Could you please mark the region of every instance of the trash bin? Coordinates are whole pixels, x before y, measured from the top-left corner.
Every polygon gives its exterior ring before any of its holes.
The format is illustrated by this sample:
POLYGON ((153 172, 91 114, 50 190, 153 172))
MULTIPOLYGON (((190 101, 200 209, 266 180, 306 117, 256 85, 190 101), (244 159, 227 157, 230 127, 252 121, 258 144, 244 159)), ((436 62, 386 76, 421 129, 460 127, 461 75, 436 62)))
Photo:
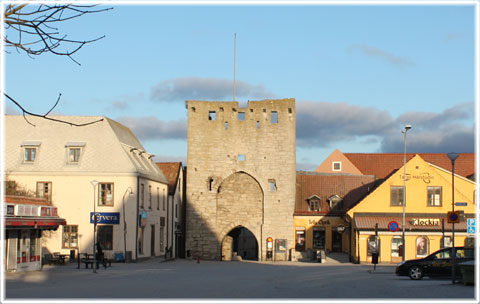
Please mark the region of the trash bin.
POLYGON ((115 262, 123 262, 124 260, 123 252, 115 252, 114 254, 114 258, 115 262))
POLYGON ((126 263, 128 263, 132 262, 132 251, 126 251, 125 260, 126 263))
POLYGON ((69 256, 70 261, 73 261, 75 258, 75 250, 70 250, 70 258, 69 256))

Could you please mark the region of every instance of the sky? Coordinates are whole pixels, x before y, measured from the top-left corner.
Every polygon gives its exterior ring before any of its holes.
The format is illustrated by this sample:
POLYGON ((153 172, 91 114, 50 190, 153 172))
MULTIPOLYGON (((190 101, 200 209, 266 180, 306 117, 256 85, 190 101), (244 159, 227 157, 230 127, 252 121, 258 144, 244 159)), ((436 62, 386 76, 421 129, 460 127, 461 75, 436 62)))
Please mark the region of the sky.
MULTIPOLYGON (((475 5, 416 5, 388 5, 382 2, 378 5, 328 5, 319 1, 307 5, 228 5, 228 1, 218 5, 166 5, 161 2, 147 5, 109 4, 112 10, 83 16, 59 25, 59 31, 71 39, 86 40, 106 36, 98 41, 86 45, 72 56, 80 65, 66 57, 46 53, 32 58, 12 48, 7 48, 4 57, 4 90, 31 112, 46 113, 62 93, 62 98, 52 114, 106 116, 122 123, 131 129, 149 153, 155 154, 156 161, 181 161, 186 165, 187 149, 187 113, 184 100, 233 101, 234 34, 236 36, 236 100, 245 105, 248 100, 295 98, 297 124, 296 153, 298 170, 315 170, 335 149, 351 153, 403 153, 404 143, 403 129, 406 123, 413 125, 407 136, 407 152, 412 153, 473 153, 475 144, 475 34, 475 5)), ((4 100, 5 114, 20 114, 19 109, 8 100, 4 100)), ((5 34, 11 37, 17 34, 7 29, 5 34)))

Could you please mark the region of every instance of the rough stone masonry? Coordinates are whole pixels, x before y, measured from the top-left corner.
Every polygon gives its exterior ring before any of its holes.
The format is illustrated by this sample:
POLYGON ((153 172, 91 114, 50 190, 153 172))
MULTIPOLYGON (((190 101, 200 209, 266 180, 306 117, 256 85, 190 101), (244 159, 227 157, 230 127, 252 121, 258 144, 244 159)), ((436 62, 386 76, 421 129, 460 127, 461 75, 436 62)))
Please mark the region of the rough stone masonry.
MULTIPOLYGON (((258 258, 264 261, 266 256, 266 239, 271 236, 274 240, 287 239, 287 249, 293 248, 293 218, 295 199, 296 165, 296 129, 295 98, 274 100, 249 101, 246 108, 240 108, 238 102, 215 102, 187 100, 186 104, 188 112, 188 141, 187 164, 186 249, 191 258, 212 259, 221 260, 225 254, 232 254, 226 249, 225 242, 232 242, 228 235, 234 228, 243 227, 253 233, 258 244, 258 258)), ((277 260, 288 259, 288 253, 276 256, 277 260)))

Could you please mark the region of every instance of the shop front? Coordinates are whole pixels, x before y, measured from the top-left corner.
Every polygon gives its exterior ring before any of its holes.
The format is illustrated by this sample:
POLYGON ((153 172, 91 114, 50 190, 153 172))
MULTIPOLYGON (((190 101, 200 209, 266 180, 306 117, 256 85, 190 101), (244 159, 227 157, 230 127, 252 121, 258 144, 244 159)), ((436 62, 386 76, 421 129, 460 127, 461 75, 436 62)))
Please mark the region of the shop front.
POLYGON ((4 242, 5 254, 4 266, 6 271, 12 272, 16 272, 40 270, 42 266, 42 247, 41 243, 42 237, 42 232, 46 230, 57 230, 60 225, 65 225, 67 221, 58 217, 57 208, 50 205, 43 199, 29 198, 6 196, 5 199, 4 214, 5 238, 4 242))

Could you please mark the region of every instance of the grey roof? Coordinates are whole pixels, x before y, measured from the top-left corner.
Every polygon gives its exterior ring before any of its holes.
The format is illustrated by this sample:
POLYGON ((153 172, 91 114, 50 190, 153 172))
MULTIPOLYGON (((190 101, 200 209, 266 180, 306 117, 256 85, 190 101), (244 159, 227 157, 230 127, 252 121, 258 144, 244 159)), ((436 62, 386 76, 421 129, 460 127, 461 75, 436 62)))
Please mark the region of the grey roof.
POLYGON ((134 174, 141 175, 163 183, 168 184, 167 180, 161 171, 129 128, 115 121, 103 116, 51 116, 55 118, 79 124, 102 119, 104 120, 90 125, 79 127, 72 126, 35 117, 27 117, 34 126, 27 123, 21 115, 5 115, 5 171, 10 172, 61 172, 69 174, 91 173, 134 174), (37 153, 36 160, 32 163, 24 163, 22 146, 27 142, 40 142, 37 153), (68 164, 67 159, 67 148, 74 143, 82 148, 79 164, 68 164))

